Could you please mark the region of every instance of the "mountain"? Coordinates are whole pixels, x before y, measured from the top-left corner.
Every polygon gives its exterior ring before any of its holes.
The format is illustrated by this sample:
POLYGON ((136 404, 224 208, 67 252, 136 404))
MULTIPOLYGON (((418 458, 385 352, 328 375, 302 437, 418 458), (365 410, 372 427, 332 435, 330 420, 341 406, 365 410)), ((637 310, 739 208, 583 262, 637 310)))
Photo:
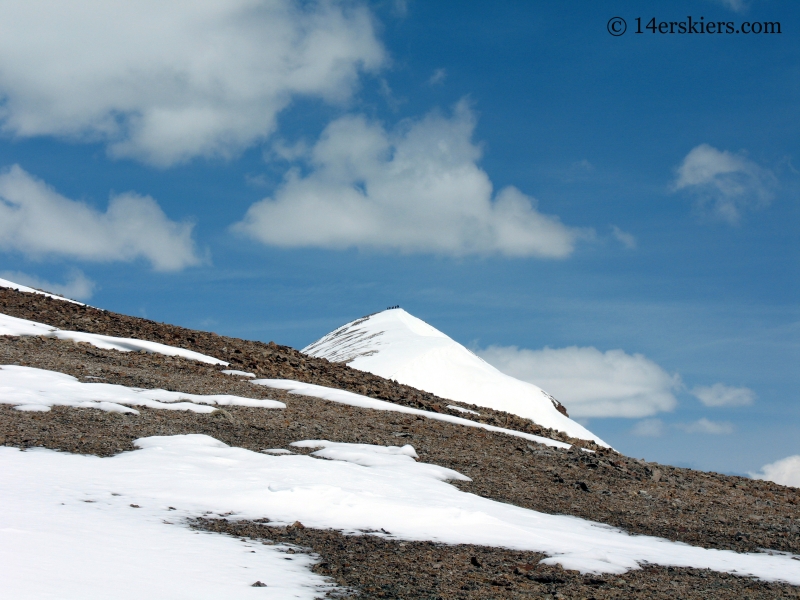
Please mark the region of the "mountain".
POLYGON ((352 321, 342 326, 301 350, 312 356, 346 364, 351 367, 430 392, 440 397, 471 405, 504 411, 531 420, 541 426, 561 431, 574 438, 590 440, 602 446, 609 446, 604 441, 567 416, 566 411, 558 401, 539 387, 506 375, 437 329, 400 308, 393 308, 352 321))
POLYGON ((0 577, 5 595, 15 598, 244 598, 364 598, 415 599, 628 598, 753 599, 797 598, 800 584, 799 490, 774 483, 649 463, 491 407, 468 412, 431 393, 277 344, 233 338, 142 319, 4 286, 0 284, 0 460, 0 577))

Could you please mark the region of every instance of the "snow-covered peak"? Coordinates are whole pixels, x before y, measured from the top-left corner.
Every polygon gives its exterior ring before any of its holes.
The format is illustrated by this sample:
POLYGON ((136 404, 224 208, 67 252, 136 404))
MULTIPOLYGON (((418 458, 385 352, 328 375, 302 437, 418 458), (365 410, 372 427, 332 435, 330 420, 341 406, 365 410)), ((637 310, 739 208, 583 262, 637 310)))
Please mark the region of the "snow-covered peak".
MULTIPOLYGON (((352 361, 381 353, 381 360, 385 361, 396 354, 398 359, 417 348, 424 349, 441 344, 454 343, 448 336, 402 309, 390 309, 355 320, 339 328, 303 349, 303 352, 313 356, 326 358, 333 362, 344 362, 358 368, 352 361)), ((360 369, 366 371, 375 372, 370 369, 360 369)))
POLYGON ((325 358, 333 362, 345 362, 351 367, 403 383, 448 399, 504 411, 529 419, 542 426, 562 431, 575 438, 592 440, 607 447, 602 440, 557 410, 551 396, 536 386, 504 374, 443 333, 402 309, 393 308, 345 324, 302 350, 312 356, 325 358))

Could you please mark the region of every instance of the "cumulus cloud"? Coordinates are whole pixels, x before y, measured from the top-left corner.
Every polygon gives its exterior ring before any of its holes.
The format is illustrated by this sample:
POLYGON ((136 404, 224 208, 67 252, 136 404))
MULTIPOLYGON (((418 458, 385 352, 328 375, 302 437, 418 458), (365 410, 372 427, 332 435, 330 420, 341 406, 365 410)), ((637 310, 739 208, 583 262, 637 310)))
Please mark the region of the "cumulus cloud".
POLYGON ((568 256, 584 232, 563 225, 557 218, 537 212, 535 200, 513 187, 506 187, 495 194, 489 177, 477 164, 482 150, 471 141, 476 118, 464 102, 460 102, 450 118, 434 112, 420 121, 407 121, 391 132, 361 116, 347 116, 331 123, 311 150, 307 174, 292 169, 274 196, 254 204, 234 229, 266 244, 284 247, 313 246, 327 248, 359 247, 453 255, 490 254, 560 258, 568 256))
POLYGON ((0 251, 16 251, 35 258, 51 255, 56 255, 98 262, 127 261, 144 258, 158 271, 174 271, 201 262, 195 251, 191 235, 193 226, 189 223, 179 223, 169 220, 154 199, 148 196, 141 196, 131 192, 112 196, 106 212, 102 213, 84 203, 66 198, 42 181, 32 176, 17 165, 0 172, 0 251))
POLYGON ((142 0, 126 3, 91 0, 45 3, 27 0, 6 0, 0 4, 0 97, 0 121, 5 131, 20 137, 51 135, 108 142, 111 155, 132 157, 163 167, 198 156, 232 155, 274 131, 276 116, 298 94, 338 103, 350 97, 361 70, 376 70, 384 61, 384 50, 376 38, 372 16, 365 7, 331 0, 304 2, 297 0, 142 0))
POLYGON ((716 422, 703 418, 698 420, 690 423, 676 424, 676 427, 688 433, 695 434, 727 435, 733 433, 735 428, 730 422, 716 422))
POLYGON ((618 226, 614 225, 612 227, 612 233, 615 238, 628 249, 635 249, 637 245, 637 241, 634 235, 631 234, 622 230, 618 226))
POLYGON ((51 282, 36 276, 17 271, 6 271, 0 272, 0 278, 25 286, 68 298, 76 300, 88 300, 93 294, 97 286, 95 282, 86 277, 84 273, 77 269, 72 269, 68 275, 67 281, 62 284, 51 282))
POLYGON ((659 419, 644 419, 644 420, 637 422, 631 430, 631 433, 636 436, 643 437, 660 437, 664 431, 664 423, 659 419))
POLYGON ((556 397, 565 405, 571 416, 582 417, 618 417, 639 418, 674 409, 678 403, 672 392, 681 386, 679 377, 668 373, 656 363, 639 354, 630 355, 620 350, 601 351, 593 347, 570 347, 559 349, 532 350, 509 347, 490 346, 478 353, 482 358, 506 374, 539 386, 556 397))
POLYGON ((776 181, 772 172, 761 167, 743 155, 718 150, 707 144, 701 144, 690 151, 678 168, 674 189, 687 191, 696 197, 699 207, 732 224, 738 223, 744 210, 766 206, 771 202, 776 181))
POLYGON ((800 488, 800 455, 794 455, 763 466, 760 472, 750 474, 751 478, 771 481, 783 485, 796 487, 800 488))
POLYGON ((734 406, 743 406, 752 404, 757 396, 754 391, 746 387, 735 387, 727 386, 721 383, 717 383, 711 386, 697 386, 691 389, 691 393, 696 397, 705 405, 711 407, 734 406))

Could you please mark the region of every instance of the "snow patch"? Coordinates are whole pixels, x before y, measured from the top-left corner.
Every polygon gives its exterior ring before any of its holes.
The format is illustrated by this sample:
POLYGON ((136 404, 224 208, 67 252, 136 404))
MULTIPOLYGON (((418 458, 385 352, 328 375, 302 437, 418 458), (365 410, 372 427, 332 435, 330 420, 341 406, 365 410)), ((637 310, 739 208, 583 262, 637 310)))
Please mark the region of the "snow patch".
POLYGON ((273 400, 261 400, 228 395, 198 395, 155 389, 150 390, 103 383, 84 383, 69 375, 52 371, 13 365, 5 365, 0 368, 0 403, 13 405, 17 410, 46 412, 53 406, 68 406, 80 408, 90 408, 111 412, 139 414, 132 406, 141 406, 155 409, 186 410, 198 413, 211 413, 219 406, 245 406, 269 409, 286 408, 286 404, 273 400))
POLYGON ((44 324, 14 317, 0 313, 0 335, 13 336, 39 336, 72 341, 78 343, 87 343, 102 349, 126 352, 133 351, 143 351, 149 353, 156 353, 169 356, 175 356, 206 363, 226 366, 230 363, 196 352, 150 341, 63 330, 44 324))
POLYGON ((229 369, 227 370, 222 370, 221 373, 229 375, 246 377, 250 378, 254 378, 257 376, 253 373, 237 370, 229 369))
POLYGON ((475 411, 458 406, 454 405, 447 405, 447 408, 458 412, 477 415, 480 416, 480 413, 475 411))

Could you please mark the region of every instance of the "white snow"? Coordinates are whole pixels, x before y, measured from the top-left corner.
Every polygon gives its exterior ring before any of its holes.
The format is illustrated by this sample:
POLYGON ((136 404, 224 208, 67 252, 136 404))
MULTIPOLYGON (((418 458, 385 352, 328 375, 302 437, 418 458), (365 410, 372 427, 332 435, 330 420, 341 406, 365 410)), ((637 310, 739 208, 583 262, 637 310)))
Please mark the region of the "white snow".
POLYGON ((338 389, 290 380, 278 379, 255 379, 252 383, 277 389, 286 390, 290 393, 314 397, 355 407, 404 413, 447 422, 506 434, 554 447, 565 449, 570 448, 570 444, 531 434, 481 423, 455 416, 412 408, 338 389))
POLYGON ((0 468, 4 483, 0 488, 0 579, 8 597, 119 598, 164 597, 179 598, 240 597, 257 578, 273 586, 293 578, 294 592, 306 582, 307 598, 320 580, 302 569, 309 561, 298 554, 275 570, 271 549, 224 538, 190 534, 181 519, 210 513, 240 519, 268 518, 277 525, 300 521, 307 527, 336 529, 349 533, 382 531, 395 539, 477 544, 548 553, 545 562, 584 572, 621 573, 645 563, 710 569, 800 585, 800 562, 787 555, 745 554, 696 547, 652 537, 630 535, 610 527, 569 516, 544 514, 459 491, 442 479, 461 478, 454 471, 413 461, 413 449, 307 440, 294 445, 321 448, 317 457, 298 455, 271 456, 227 445, 203 434, 138 439, 139 450, 108 458, 74 455, 45 450, 25 451, 0 447, 0 468))
MULTIPOLYGON (((3 478, 0 494, 0 573, 4 598, 78 600, 134 600, 170 598, 175 600, 260 599, 273 600, 318 598, 334 586, 309 570, 315 561, 306 554, 285 554, 286 546, 268 545, 217 534, 194 532, 185 525, 186 510, 168 510, 175 502, 156 499, 153 489, 131 498, 130 491, 139 489, 156 479, 143 474, 145 450, 128 454, 134 461, 65 454, 49 451, 0 448, 0 462, 3 478), (256 580, 267 584, 266 588, 251 588, 256 580)), ((188 477, 201 475, 205 466, 188 477)))
POLYGON ((229 370, 222 370, 221 372, 228 375, 239 376, 251 378, 255 378, 257 376, 253 373, 239 370, 227 369, 229 370))
POLYGON ((211 413, 219 406, 245 406, 271 409, 287 407, 284 403, 273 400, 261 400, 228 395, 199 395, 167 391, 159 389, 142 389, 104 383, 84 383, 69 375, 52 371, 12 365, 0 366, 0 403, 14 405, 18 410, 37 411, 49 411, 51 406, 67 406, 97 409, 112 412, 139 414, 132 406, 142 406, 155 409, 184 410, 200 413, 211 413))
POLYGON ((230 363, 196 352, 150 341, 63 330, 44 324, 14 317, 0 313, 0 335, 13 336, 40 336, 72 341, 77 343, 84 342, 102 349, 124 351, 142 351, 170 356, 177 356, 210 364, 214 364, 226 366, 230 363))
POLYGON ((504 374, 441 332, 402 309, 391 309, 350 322, 301 350, 311 356, 322 357, 334 362, 346 362, 349 366, 409 385, 447 399, 508 412, 529 419, 542 426, 562 431, 575 438, 591 440, 603 446, 609 446, 581 425, 557 411, 549 395, 538 387, 504 374))
POLYGON ((464 408, 459 406, 453 405, 447 405, 447 408, 450 409, 463 413, 470 414, 478 415, 479 417, 480 413, 479 412, 464 408))
POLYGON ((84 306, 86 306, 85 304, 68 298, 39 290, 22 285, 0 278, 0 287, 14 289, 21 292, 34 293, 43 295, 51 298, 68 302, 84 306))
POLYGON ((382 467, 391 468, 397 476, 410 479, 421 476, 443 481, 453 480, 472 481, 471 479, 454 470, 436 465, 416 462, 417 454, 413 447, 407 444, 401 447, 348 443, 338 443, 325 440, 306 440, 292 443, 291 446, 309 448, 323 448, 311 454, 318 457, 348 462, 365 467, 382 467))

